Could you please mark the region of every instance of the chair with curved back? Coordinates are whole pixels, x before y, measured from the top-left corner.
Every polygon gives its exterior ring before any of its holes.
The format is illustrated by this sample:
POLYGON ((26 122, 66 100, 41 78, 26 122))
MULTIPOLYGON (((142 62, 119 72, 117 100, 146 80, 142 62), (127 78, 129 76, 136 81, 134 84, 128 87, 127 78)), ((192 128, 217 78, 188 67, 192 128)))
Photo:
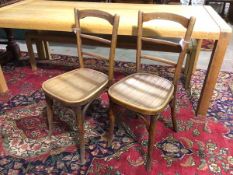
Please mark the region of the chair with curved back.
POLYGON ((77 50, 79 59, 80 67, 72 71, 70 71, 52 78, 48 80, 43 83, 42 88, 45 94, 47 106, 47 114, 49 126, 49 137, 51 137, 52 131, 53 109, 52 111, 53 99, 54 99, 69 107, 74 110, 76 116, 76 120, 78 129, 81 160, 81 164, 85 164, 85 153, 84 130, 84 119, 85 113, 88 107, 94 99, 100 95, 113 80, 114 62, 118 28, 119 24, 119 15, 112 15, 106 12, 97 10, 79 10, 75 9, 75 26, 74 30, 76 34, 77 40, 77 50), (84 65, 83 55, 100 58, 104 58, 103 56, 88 52, 82 52, 82 39, 85 39, 104 44, 110 46, 110 50, 108 59, 109 61, 108 75, 98 71, 89 68, 85 68, 84 65), (109 22, 112 27, 112 36, 111 40, 106 39, 91 35, 83 34, 80 22, 82 18, 93 17, 100 18, 109 22))
POLYGON ((195 18, 193 17, 188 18, 174 14, 170 13, 144 13, 139 11, 138 16, 137 43, 137 53, 136 57, 137 67, 137 72, 124 78, 111 86, 108 91, 110 100, 110 107, 109 111, 110 125, 108 139, 108 145, 110 146, 113 139, 113 134, 115 119, 114 112, 114 108, 113 110, 115 104, 120 105, 139 114, 140 118, 144 119, 146 125, 149 133, 148 143, 148 147, 146 165, 147 170, 151 169, 151 158, 153 149, 155 133, 155 126, 158 114, 164 110, 169 103, 171 108, 171 113, 174 130, 177 131, 177 126, 175 116, 176 93, 177 89, 177 83, 179 79, 182 67, 182 65, 191 36, 195 22, 195 18), (165 20, 172 21, 178 23, 182 25, 186 31, 183 39, 181 39, 179 43, 175 43, 167 40, 151 38, 143 36, 143 23, 152 20, 165 20), (141 59, 147 59, 164 63, 175 67, 174 78, 172 82, 164 78, 150 73, 146 73, 140 72, 141 66, 141 59), (162 46, 175 50, 179 53, 178 61, 176 62, 162 58, 149 55, 142 54, 142 47, 144 42, 162 46), (145 119, 144 115, 150 116, 150 122, 145 119))

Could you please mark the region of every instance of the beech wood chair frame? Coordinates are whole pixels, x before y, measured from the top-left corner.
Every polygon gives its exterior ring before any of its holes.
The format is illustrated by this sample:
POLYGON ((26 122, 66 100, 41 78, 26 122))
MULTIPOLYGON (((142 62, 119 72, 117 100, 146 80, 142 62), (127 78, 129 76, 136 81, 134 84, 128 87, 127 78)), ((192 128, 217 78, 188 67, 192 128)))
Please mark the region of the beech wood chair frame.
POLYGON ((76 33, 77 43, 77 50, 80 64, 80 68, 84 68, 84 62, 83 55, 87 55, 92 57, 96 57, 102 59, 108 59, 109 61, 108 82, 100 91, 96 92, 89 97, 84 100, 80 102, 74 103, 68 102, 64 99, 65 100, 58 98, 51 93, 46 92, 42 85, 42 87, 45 93, 46 100, 47 106, 47 114, 49 126, 49 137, 51 138, 52 131, 53 113, 52 107, 53 103, 53 99, 57 100, 66 106, 71 107, 74 111, 76 115, 76 120, 78 129, 80 150, 81 160, 81 164, 85 164, 85 152, 84 129, 84 120, 85 114, 87 109, 94 99, 98 97, 106 88, 108 84, 112 82, 113 78, 115 51, 117 39, 117 35, 119 23, 119 15, 112 15, 106 12, 97 10, 81 10, 75 9, 75 23, 74 32, 76 33), (91 35, 83 34, 81 30, 80 20, 87 17, 94 17, 101 18, 109 22, 112 26, 112 36, 111 40, 109 40, 91 35), (82 38, 87 38, 91 40, 99 42, 104 43, 110 47, 109 57, 106 58, 94 53, 84 52, 82 50, 82 38))
MULTIPOLYGON (((143 119, 147 127, 149 134, 149 139, 147 156, 146 165, 147 170, 151 170, 151 163, 153 147, 154 143, 155 131, 155 126, 158 115, 169 104, 171 108, 171 113, 173 126, 175 131, 177 131, 177 125, 175 117, 175 109, 176 99, 177 83, 179 79, 182 68, 182 65, 185 57, 186 51, 188 47, 195 22, 194 16, 189 19, 185 17, 170 13, 144 13, 139 10, 138 17, 137 42, 136 64, 137 72, 139 72, 135 74, 140 74, 141 68, 141 59, 147 59, 164 63, 175 67, 174 79, 172 83, 174 87, 171 98, 164 102, 160 109, 152 111, 149 111, 145 108, 136 106, 132 104, 128 101, 124 101, 117 97, 113 95, 115 85, 118 83, 124 83, 125 80, 129 79, 132 75, 129 76, 118 82, 110 87, 108 91, 109 92, 110 104, 109 113, 110 125, 108 139, 108 145, 111 145, 113 138, 113 132, 115 123, 114 106, 115 104, 120 105, 129 109, 139 114, 138 116, 143 119), (181 24, 186 30, 185 34, 184 39, 181 39, 179 43, 175 43, 170 41, 145 37, 143 37, 143 23, 152 20, 167 20, 176 22, 181 24), (169 60, 148 55, 142 55, 142 42, 149 42, 153 44, 159 44, 163 46, 168 48, 173 49, 180 53, 178 59, 177 63, 169 60), (150 122, 145 119, 144 115, 150 115, 150 122)), ((144 90, 147 91, 147 89, 144 90)))

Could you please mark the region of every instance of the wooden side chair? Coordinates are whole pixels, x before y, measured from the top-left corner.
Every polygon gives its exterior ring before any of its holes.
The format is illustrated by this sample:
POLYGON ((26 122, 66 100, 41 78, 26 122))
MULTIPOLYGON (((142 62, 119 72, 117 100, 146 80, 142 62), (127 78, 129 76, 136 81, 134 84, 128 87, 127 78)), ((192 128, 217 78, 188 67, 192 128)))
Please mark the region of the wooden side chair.
POLYGON ((174 14, 170 13, 144 13, 139 11, 138 15, 137 46, 137 53, 136 57, 137 65, 137 73, 128 76, 119 81, 111 86, 108 91, 110 100, 110 107, 109 111, 110 125, 108 137, 108 145, 110 146, 113 138, 113 134, 115 119, 113 106, 116 104, 120 105, 139 114, 140 118, 144 119, 146 125, 149 133, 149 138, 146 167, 148 171, 151 169, 151 161, 154 142, 155 132, 155 126, 157 118, 159 113, 165 109, 168 104, 170 105, 171 109, 171 113, 174 130, 177 131, 177 126, 175 116, 176 93, 177 89, 177 84, 181 73, 182 65, 186 52, 187 47, 188 47, 195 22, 195 17, 188 18, 174 14), (151 20, 165 20, 172 21, 176 22, 180 24, 185 28, 186 32, 184 38, 178 43, 173 43, 173 42, 160 39, 156 39, 142 36, 143 32, 143 23, 151 20), (172 82, 166 79, 150 73, 144 73, 140 72, 141 59, 147 59, 156 61, 164 63, 175 67, 174 78, 172 82), (161 58, 143 54, 142 53, 143 42, 148 42, 154 44, 159 44, 165 47, 176 50, 180 53, 177 62, 161 58), (146 115, 150 116, 150 122, 146 120, 146 118, 142 115, 146 115))
POLYGON ((112 15, 106 12, 97 10, 79 10, 75 9, 75 26, 74 30, 76 34, 77 40, 77 48, 80 66, 81 67, 57 76, 48 80, 43 83, 42 88, 45 94, 47 106, 47 114, 49 126, 49 137, 51 137, 52 131, 53 111, 52 107, 53 99, 58 101, 74 110, 76 115, 76 120, 78 129, 80 149, 81 160, 81 164, 85 164, 85 153, 84 130, 84 118, 86 110, 93 100, 101 94, 105 90, 108 85, 113 79, 114 65, 115 51, 117 39, 117 35, 119 23, 119 15, 112 15), (111 26, 112 24, 112 37, 110 41, 106 39, 91 35, 83 34, 82 29, 80 25, 80 20, 87 17, 96 17, 108 21, 111 26), (110 46, 110 50, 108 59, 95 53, 83 52, 82 47, 82 39, 88 39, 97 42, 103 43, 110 46), (89 68, 85 68, 84 65, 83 55, 100 58, 104 58, 109 60, 109 66, 108 75, 98 71, 89 68))

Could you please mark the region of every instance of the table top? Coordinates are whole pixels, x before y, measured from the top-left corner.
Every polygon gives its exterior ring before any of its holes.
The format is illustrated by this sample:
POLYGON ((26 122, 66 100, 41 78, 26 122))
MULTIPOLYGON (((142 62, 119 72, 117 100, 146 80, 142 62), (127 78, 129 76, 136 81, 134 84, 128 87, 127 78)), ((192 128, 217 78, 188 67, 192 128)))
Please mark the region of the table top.
MULTIPOLYGON (((221 17, 209 6, 193 6, 171 5, 145 4, 134 4, 112 3, 86 2, 62 1, 34 0, 25 0, 14 4, 0 8, 0 27, 5 28, 30 29, 41 30, 66 31, 72 31, 72 27, 74 24, 74 8, 81 9, 97 9, 106 11, 112 14, 117 14, 120 16, 119 33, 121 35, 136 35, 138 10, 145 12, 171 12, 188 17, 193 16, 197 18, 192 37, 199 39, 218 39, 221 32, 231 33, 231 29, 221 17)), ((178 36, 177 37, 183 36, 184 31, 183 27, 174 23, 165 23, 161 21, 157 22, 152 21, 147 23, 146 25, 145 35, 154 35, 170 37, 178 36)), ((105 34, 111 33, 110 25, 105 21, 97 19, 87 18, 82 25, 83 29, 87 32, 105 34)))

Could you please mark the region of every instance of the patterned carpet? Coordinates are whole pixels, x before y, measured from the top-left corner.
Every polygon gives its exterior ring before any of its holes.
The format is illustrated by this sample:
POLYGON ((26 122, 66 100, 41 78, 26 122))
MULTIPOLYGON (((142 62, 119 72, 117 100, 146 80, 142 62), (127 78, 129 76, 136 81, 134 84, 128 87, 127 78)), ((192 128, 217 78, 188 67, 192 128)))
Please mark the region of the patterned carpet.
MULTIPOLYGON (((108 98, 105 92, 91 105, 85 118, 86 157, 87 163, 81 167, 79 159, 79 153, 76 139, 77 129, 74 123, 73 111, 65 107, 58 103, 54 103, 55 118, 53 136, 51 140, 48 139, 48 131, 45 107, 44 95, 41 89, 41 83, 47 79, 78 66, 75 57, 71 57, 59 55, 53 55, 53 62, 40 61, 38 72, 32 72, 26 61, 18 63, 10 63, 3 67, 10 91, 6 94, 0 95, 0 148, 0 174, 110 174, 121 175, 146 174, 144 163, 148 135, 142 121, 137 118, 134 113, 119 107, 120 114, 124 118, 123 122, 117 125, 114 132, 115 136, 111 147, 107 147, 105 138, 104 136, 108 127, 108 119, 107 115, 108 105, 108 98)), ((195 175, 210 174, 233 174, 233 95, 228 84, 233 82, 233 74, 225 72, 220 73, 210 108, 206 119, 194 115, 194 112, 205 75, 205 71, 198 69, 192 79, 192 88, 190 93, 184 90, 181 81, 177 95, 178 100, 177 111, 177 117, 179 129, 177 133, 173 132, 170 116, 170 109, 168 108, 162 113, 156 127, 156 135, 153 156, 153 166, 152 170, 149 174, 163 175, 174 174, 178 175, 185 174, 195 175)), ((135 64, 126 62, 117 62, 115 78, 118 80, 126 75, 134 72, 135 68, 135 64)), ((142 67, 147 71, 154 72, 159 75, 170 79, 174 70, 167 67, 148 65, 142 67)), ((107 62, 87 58, 86 62, 89 67, 94 67, 102 70, 106 70, 107 62)), ((26 52, 22 54, 26 58, 26 52)))
POLYGON ((203 41, 202 39, 202 44, 201 49, 204 50, 212 50, 214 46, 214 40, 208 40, 204 39, 203 41))

